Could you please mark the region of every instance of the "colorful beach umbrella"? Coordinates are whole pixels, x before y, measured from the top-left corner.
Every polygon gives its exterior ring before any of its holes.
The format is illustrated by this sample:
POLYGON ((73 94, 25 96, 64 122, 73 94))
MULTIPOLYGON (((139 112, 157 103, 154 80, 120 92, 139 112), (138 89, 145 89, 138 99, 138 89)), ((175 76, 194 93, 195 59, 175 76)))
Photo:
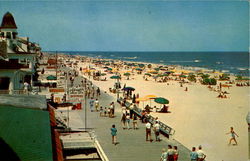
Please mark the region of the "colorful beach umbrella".
POLYGON ((156 95, 147 95, 143 98, 149 99, 153 99, 157 97, 156 95))
POLYGON ((161 104, 169 104, 169 101, 166 99, 162 97, 158 97, 154 99, 155 102, 161 104))

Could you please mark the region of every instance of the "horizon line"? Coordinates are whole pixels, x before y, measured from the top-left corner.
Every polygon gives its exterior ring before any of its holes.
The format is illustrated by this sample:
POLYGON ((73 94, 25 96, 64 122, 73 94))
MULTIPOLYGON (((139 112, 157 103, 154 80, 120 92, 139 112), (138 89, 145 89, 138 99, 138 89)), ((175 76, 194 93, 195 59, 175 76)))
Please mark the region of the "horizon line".
POLYGON ((203 52, 211 52, 209 53, 213 52, 222 53, 228 52, 233 53, 250 53, 250 51, 92 51, 76 50, 45 50, 41 52, 181 52, 185 53, 196 52, 194 53, 203 52))

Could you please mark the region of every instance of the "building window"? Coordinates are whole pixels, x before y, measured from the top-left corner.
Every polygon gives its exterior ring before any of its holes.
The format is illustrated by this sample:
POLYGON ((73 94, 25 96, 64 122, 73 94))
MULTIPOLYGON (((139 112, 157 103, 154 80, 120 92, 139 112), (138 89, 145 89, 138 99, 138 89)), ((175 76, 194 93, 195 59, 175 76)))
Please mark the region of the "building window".
POLYGON ((0 35, 0 37, 4 37, 4 32, 1 32, 0 35))
POLYGON ((13 35, 13 39, 16 39, 17 32, 13 32, 12 35, 13 35))
POLYGON ((6 38, 11 39, 11 33, 9 32, 7 32, 6 38))
POLYGON ((9 89, 10 79, 11 78, 5 77, 0 77, 0 90, 8 90, 9 89))

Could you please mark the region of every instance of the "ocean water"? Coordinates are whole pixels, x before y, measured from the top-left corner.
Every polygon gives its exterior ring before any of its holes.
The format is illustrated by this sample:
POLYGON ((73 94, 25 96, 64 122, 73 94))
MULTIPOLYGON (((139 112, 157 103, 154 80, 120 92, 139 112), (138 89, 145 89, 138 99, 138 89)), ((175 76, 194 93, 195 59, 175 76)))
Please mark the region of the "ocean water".
POLYGON ((249 53, 245 52, 95 52, 73 51, 61 51, 58 53, 62 53, 72 55, 80 55, 92 57, 110 59, 114 59, 128 61, 134 61, 150 63, 154 63, 168 65, 179 65, 183 66, 187 68, 192 67, 204 68, 208 69, 221 71, 225 73, 231 73, 237 75, 239 74, 245 76, 249 76, 250 67, 249 66, 249 53))

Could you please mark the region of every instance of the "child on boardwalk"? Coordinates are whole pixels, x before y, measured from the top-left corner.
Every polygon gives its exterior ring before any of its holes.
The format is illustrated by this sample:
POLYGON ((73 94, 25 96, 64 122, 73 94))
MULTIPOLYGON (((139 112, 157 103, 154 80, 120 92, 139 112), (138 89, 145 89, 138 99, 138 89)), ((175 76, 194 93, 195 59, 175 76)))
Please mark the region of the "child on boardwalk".
POLYGON ((163 147, 162 152, 162 154, 160 160, 161 161, 167 161, 167 157, 168 155, 165 149, 163 147))
POLYGON ((174 158, 174 161, 178 161, 178 158, 179 154, 177 146, 174 146, 174 151, 173 149, 174 153, 174 157, 173 155, 174 158))
POLYGON ((104 110, 104 117, 108 116, 107 115, 107 107, 105 107, 104 110))
POLYGON ((168 145, 168 151, 167 149, 168 157, 168 161, 174 161, 174 150, 173 150, 171 145, 168 145))
POLYGON ((109 117, 112 117, 111 110, 109 107, 107 111, 109 117))
POLYGON ((130 116, 128 112, 126 115, 126 120, 127 128, 129 131, 130 127, 130 116))
POLYGON ((192 149, 192 153, 191 151, 190 156, 191 161, 197 161, 198 157, 198 155, 196 151, 196 148, 194 146, 192 149))
POLYGON ((116 145, 117 143, 117 128, 116 130, 115 125, 112 125, 111 132, 112 140, 112 144, 116 145))
POLYGON ((100 108, 100 117, 103 117, 104 111, 102 105, 100 108))

